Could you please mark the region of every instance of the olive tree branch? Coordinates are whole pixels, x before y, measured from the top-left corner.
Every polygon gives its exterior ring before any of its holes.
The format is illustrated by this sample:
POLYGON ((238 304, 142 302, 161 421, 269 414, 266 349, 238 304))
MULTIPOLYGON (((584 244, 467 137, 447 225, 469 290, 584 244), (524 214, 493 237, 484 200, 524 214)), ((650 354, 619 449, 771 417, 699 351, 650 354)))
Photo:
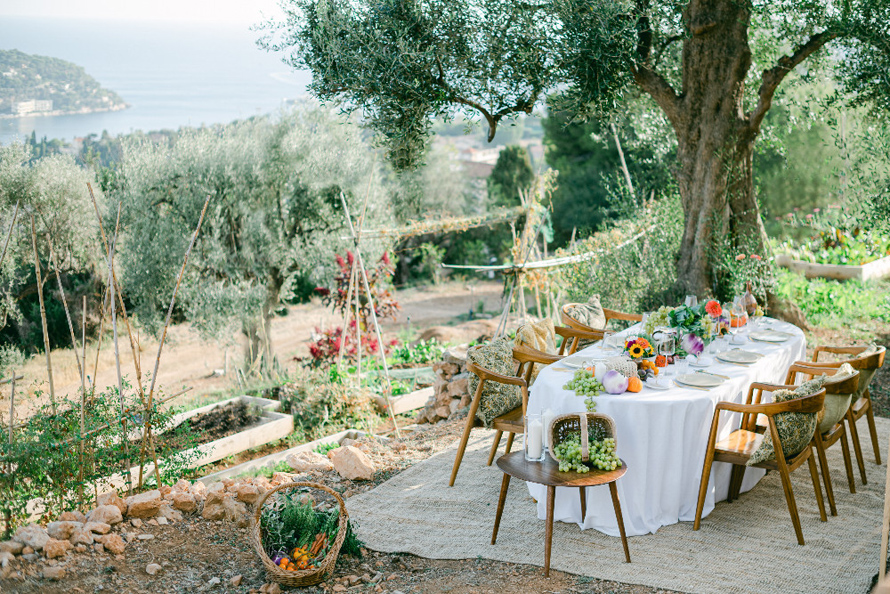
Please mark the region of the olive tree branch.
POLYGON ((758 91, 759 100, 756 106, 748 115, 749 126, 752 133, 757 133, 767 112, 770 109, 775 92, 788 73, 811 55, 820 49, 830 41, 839 36, 836 32, 822 31, 811 36, 805 43, 801 45, 790 55, 782 56, 774 67, 764 71, 761 78, 762 82, 758 91))

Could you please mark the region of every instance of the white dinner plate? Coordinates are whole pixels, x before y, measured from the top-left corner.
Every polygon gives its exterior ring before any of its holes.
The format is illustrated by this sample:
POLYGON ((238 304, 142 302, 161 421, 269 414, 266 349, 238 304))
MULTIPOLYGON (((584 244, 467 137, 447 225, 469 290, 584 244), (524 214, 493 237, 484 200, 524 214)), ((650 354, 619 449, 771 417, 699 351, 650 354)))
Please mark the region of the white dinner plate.
POLYGON ((723 379, 704 373, 694 373, 692 374, 686 374, 678 376, 675 381, 680 384, 700 388, 710 388, 718 386, 723 383, 723 379))
POLYGON ((734 349, 717 354, 717 359, 726 362, 741 364, 751 364, 756 362, 763 356, 757 353, 740 349, 734 349))
POLYGON ((792 335, 784 332, 769 330, 764 331, 758 331, 749 334, 749 338, 755 341, 775 343, 779 343, 787 341, 792 335))
POLYGON ((690 361, 689 366, 703 368, 708 367, 714 363, 713 358, 708 356, 700 356, 694 361, 690 361))
POLYGON ((656 378, 649 378, 644 382, 644 386, 651 389, 664 391, 665 390, 669 390, 671 386, 669 381, 660 380, 656 378))
POLYGON ((572 355, 561 360, 560 363, 565 366, 571 368, 576 369, 584 366, 587 364, 588 358, 577 355, 572 355))

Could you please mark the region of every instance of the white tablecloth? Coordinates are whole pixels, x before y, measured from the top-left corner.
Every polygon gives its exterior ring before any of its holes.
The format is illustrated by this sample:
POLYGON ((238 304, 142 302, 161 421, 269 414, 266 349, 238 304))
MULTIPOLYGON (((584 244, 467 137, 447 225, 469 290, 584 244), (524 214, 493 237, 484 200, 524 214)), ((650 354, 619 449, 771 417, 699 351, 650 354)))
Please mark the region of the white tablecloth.
MULTIPOLYGON (((783 383, 787 369, 792 362, 805 358, 806 340, 800 328, 776 320, 768 327, 793 335, 789 340, 776 344, 750 341, 734 346, 766 355, 748 367, 716 362, 706 370, 732 378, 710 391, 680 388, 673 384, 670 390, 658 391, 645 387, 641 392, 616 395, 602 394, 596 398, 597 411, 613 418, 616 425, 617 453, 628 465, 628 472, 617 483, 626 532, 629 536, 654 533, 662 526, 694 519, 699 487, 710 425, 717 401, 744 402, 749 385, 754 381, 783 383)), ((582 529, 593 528, 611 536, 619 536, 617 524, 608 490, 604 487, 587 488, 586 520, 582 523, 577 489, 556 489, 554 520, 578 523, 582 529)), ((584 398, 562 388, 573 376, 557 363, 542 370, 530 390, 528 414, 541 413, 549 407, 558 414, 586 411, 584 398)), ((728 492, 731 464, 715 463, 712 470, 703 515, 709 515, 717 501, 725 500, 728 492)), ((538 503, 538 517, 546 519, 546 487, 527 482, 530 494, 538 503)), ((740 416, 723 412, 717 440, 722 439, 739 426, 740 416)), ((762 469, 747 469, 742 491, 750 490, 765 474, 762 469)), ((596 344, 579 353, 595 357, 619 354, 604 351, 596 344)), ((634 327, 621 334, 633 333, 634 327)))

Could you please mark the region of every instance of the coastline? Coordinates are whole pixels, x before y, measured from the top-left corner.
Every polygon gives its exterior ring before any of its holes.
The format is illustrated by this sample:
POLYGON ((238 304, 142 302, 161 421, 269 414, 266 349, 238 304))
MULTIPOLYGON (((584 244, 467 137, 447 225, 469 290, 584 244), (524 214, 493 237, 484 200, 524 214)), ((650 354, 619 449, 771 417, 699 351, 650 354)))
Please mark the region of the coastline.
POLYGON ((0 120, 10 120, 23 119, 37 117, 45 117, 71 115, 82 115, 96 113, 120 111, 131 107, 131 104, 123 103, 101 108, 84 108, 75 111, 57 110, 42 112, 34 112, 20 115, 16 114, 0 114, 0 120))

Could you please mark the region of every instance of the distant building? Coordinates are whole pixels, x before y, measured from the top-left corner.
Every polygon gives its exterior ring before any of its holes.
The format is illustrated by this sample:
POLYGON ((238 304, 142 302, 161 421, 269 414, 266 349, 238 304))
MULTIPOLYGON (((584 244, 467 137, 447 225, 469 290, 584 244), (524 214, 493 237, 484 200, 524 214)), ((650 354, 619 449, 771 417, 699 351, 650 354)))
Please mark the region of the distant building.
POLYGON ((53 100, 31 100, 29 101, 17 102, 13 104, 13 113, 17 115, 24 115, 30 113, 35 113, 52 111, 53 107, 53 100))

